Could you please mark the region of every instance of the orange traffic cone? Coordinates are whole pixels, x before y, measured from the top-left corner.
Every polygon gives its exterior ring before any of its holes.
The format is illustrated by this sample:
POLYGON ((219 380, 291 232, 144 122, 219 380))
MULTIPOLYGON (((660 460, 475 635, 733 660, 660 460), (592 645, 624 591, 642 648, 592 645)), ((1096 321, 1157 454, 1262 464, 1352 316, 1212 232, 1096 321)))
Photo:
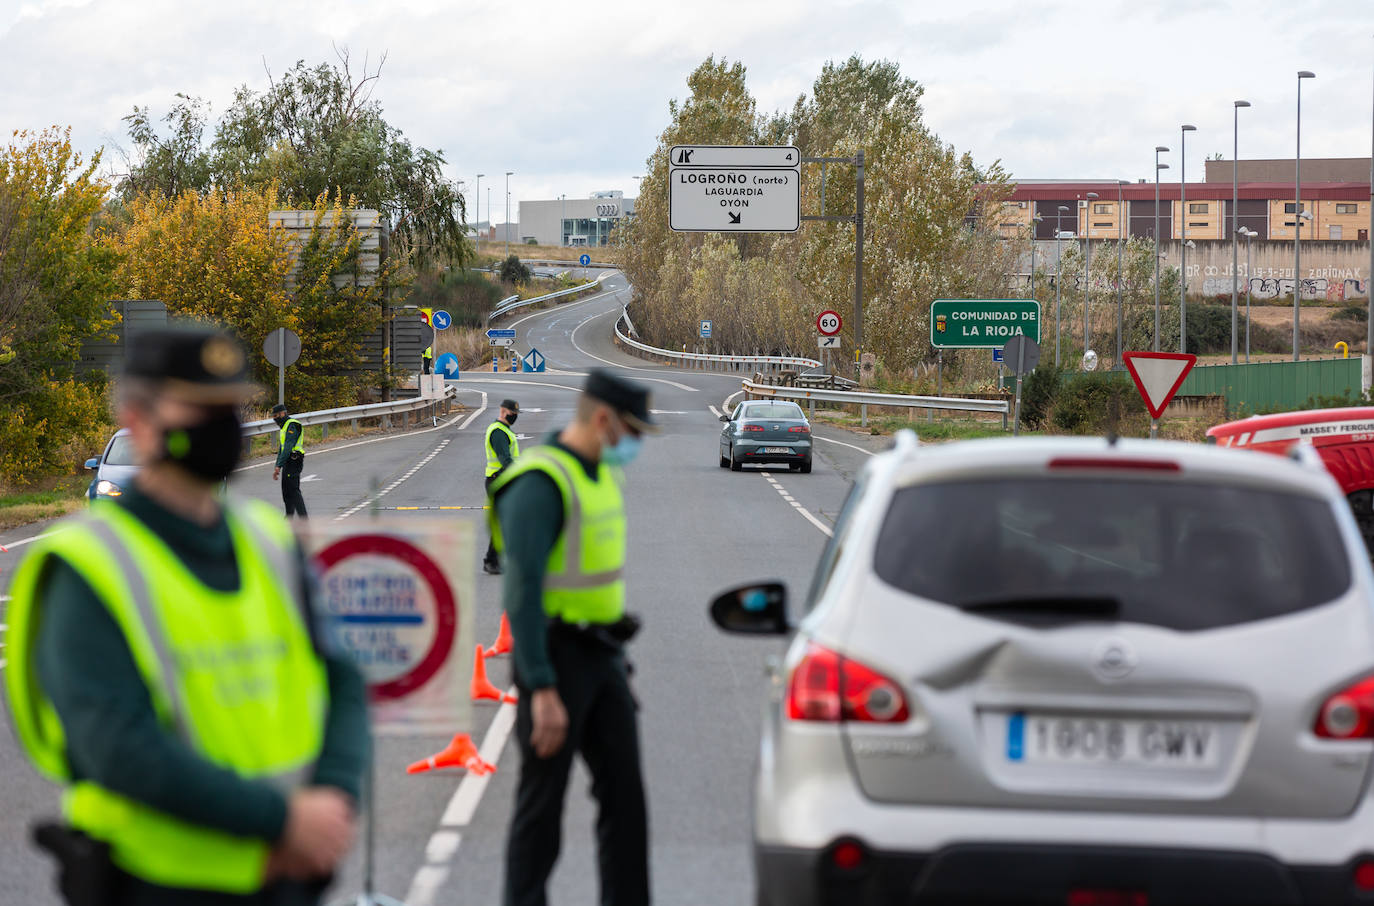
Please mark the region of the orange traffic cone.
POLYGON ((470 684, 470 693, 473 701, 490 700, 505 703, 514 704, 516 700, 515 696, 503 692, 492 684, 488 679, 485 666, 485 658, 482 646, 479 643, 476 647, 473 677, 470 684))
POLYGON ((485 650, 485 656, 489 658, 496 656, 510 654, 513 642, 507 613, 503 611, 500 620, 498 635, 493 645, 485 650))
POLYGON ((496 771, 495 766, 483 760, 468 734, 460 733, 455 735, 450 744, 438 753, 427 758, 413 763, 407 767, 407 774, 417 774, 439 769, 454 767, 464 768, 479 776, 490 774, 496 771))

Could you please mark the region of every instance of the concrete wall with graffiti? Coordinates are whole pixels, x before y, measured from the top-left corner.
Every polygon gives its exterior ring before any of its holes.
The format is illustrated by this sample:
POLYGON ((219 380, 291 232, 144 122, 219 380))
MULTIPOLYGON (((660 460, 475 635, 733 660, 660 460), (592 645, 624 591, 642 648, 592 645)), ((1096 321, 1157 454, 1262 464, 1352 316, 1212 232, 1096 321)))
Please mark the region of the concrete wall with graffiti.
MULTIPOLYGON (((1301 251, 1301 296, 1304 300, 1338 302, 1369 299, 1370 244, 1366 242, 1331 241, 1303 241, 1301 251)), ((1248 290, 1253 300, 1292 296, 1294 284, 1294 244, 1290 241, 1253 241, 1247 258, 1247 245, 1242 242, 1239 247, 1237 276, 1241 293, 1248 290)), ((1188 251, 1187 276, 1189 294, 1230 298, 1232 283, 1232 245, 1224 241, 1201 241, 1188 251)), ((1163 262, 1178 267, 1180 244, 1172 241, 1160 249, 1169 256, 1163 262)))

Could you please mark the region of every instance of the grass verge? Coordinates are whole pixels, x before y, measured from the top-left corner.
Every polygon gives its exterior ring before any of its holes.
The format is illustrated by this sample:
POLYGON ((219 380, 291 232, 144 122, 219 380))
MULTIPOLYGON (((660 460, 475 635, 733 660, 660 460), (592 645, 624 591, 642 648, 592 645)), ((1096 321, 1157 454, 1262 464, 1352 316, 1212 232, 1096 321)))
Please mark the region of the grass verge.
POLYGON ((85 504, 85 493, 89 483, 89 476, 70 476, 51 482, 49 486, 42 489, 0 494, 0 530, 7 530, 31 523, 61 517, 80 510, 85 504))

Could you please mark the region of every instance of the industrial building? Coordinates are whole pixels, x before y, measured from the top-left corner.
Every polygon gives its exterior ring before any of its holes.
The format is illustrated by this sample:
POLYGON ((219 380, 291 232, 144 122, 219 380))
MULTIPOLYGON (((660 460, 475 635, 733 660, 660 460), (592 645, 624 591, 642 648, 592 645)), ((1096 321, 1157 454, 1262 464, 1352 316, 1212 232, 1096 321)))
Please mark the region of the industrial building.
POLYGON ((564 198, 519 202, 519 217, 521 241, 544 245, 581 246, 604 246, 608 244, 614 228, 625 219, 633 216, 635 199, 626 199, 622 191, 599 191, 586 198, 564 198))

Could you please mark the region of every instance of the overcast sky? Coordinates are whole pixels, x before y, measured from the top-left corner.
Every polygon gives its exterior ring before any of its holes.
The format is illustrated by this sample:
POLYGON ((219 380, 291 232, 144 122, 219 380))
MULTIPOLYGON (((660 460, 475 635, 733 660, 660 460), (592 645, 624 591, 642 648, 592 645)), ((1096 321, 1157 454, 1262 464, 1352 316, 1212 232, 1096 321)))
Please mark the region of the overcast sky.
POLYGON ((444 152, 454 179, 482 178, 481 216, 503 220, 504 171, 511 170, 511 220, 519 202, 619 188, 630 196, 668 116, 668 100, 686 97, 685 77, 710 53, 745 63, 760 110, 788 109, 811 85, 826 60, 891 59, 924 87, 927 122, 945 140, 983 164, 999 159, 1015 178, 1151 178, 1155 144, 1175 149, 1165 157, 1177 178, 1180 123, 1195 124, 1187 146, 1189 180, 1201 178, 1204 157, 1232 150, 1232 101, 1244 97, 1255 106, 1241 112, 1241 158, 1293 156, 1297 69, 1311 69, 1318 77, 1303 84, 1303 157, 1367 157, 1370 153, 1374 79, 1374 0, 1048 0, 698 0, 689 4, 627 0, 456 2, 445 0, 269 0, 0 0, 0 127, 5 131, 67 125, 83 151, 127 143, 122 117, 136 104, 164 113, 177 91, 206 98, 218 116, 238 85, 265 88, 268 69, 278 74, 298 61, 334 61, 334 46, 347 47, 356 65, 387 55, 377 93, 388 120, 417 144, 444 152))

